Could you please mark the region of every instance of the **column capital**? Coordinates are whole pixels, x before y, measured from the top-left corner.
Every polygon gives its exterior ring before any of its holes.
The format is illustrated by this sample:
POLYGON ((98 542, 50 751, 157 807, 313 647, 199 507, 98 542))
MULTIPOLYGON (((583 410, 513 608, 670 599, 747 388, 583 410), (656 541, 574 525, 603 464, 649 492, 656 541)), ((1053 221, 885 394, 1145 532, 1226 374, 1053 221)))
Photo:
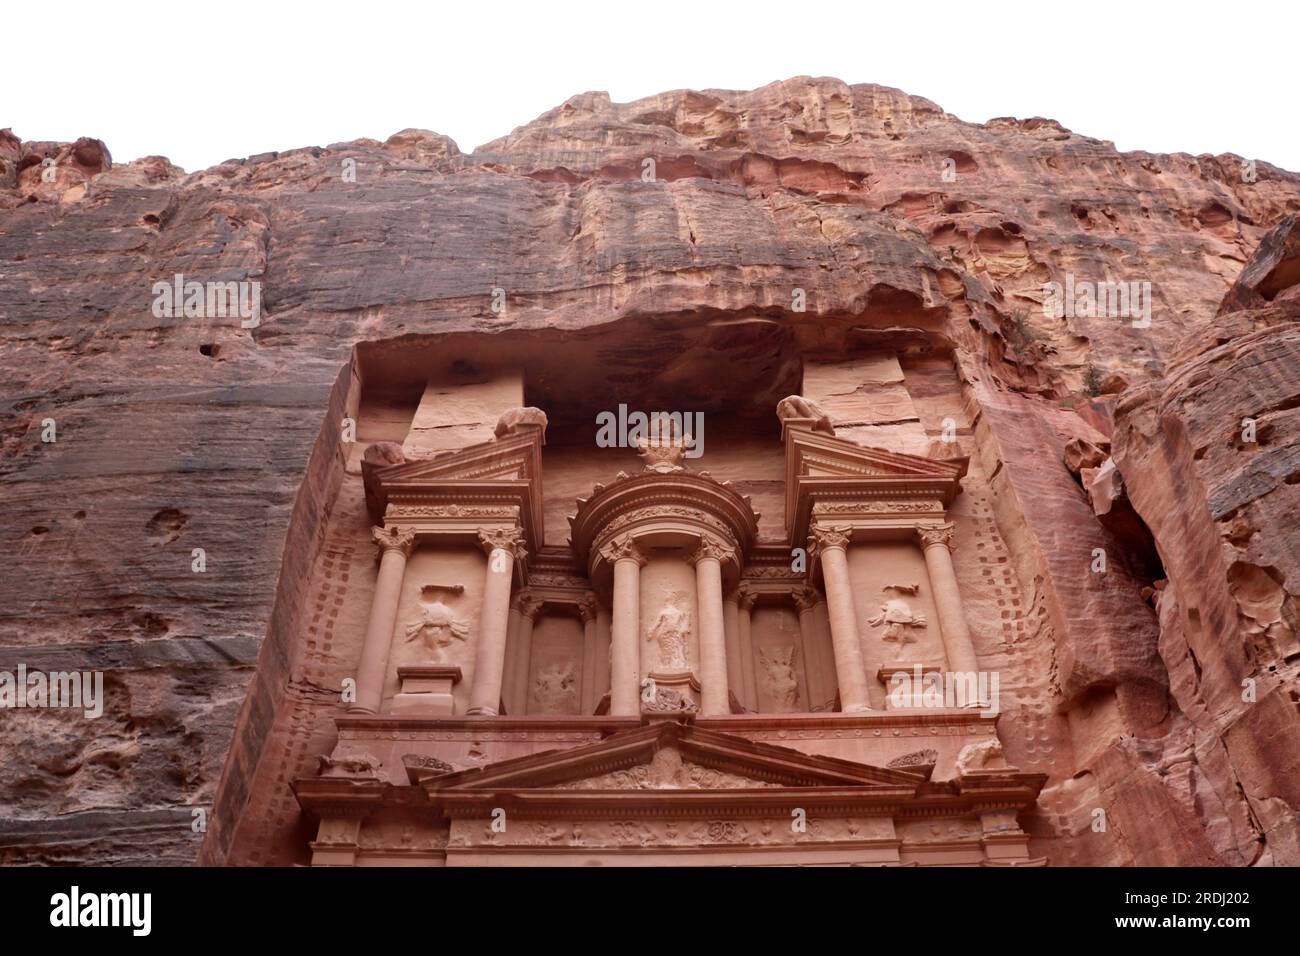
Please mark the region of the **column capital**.
POLYGON ((817 588, 810 586, 797 587, 793 592, 793 598, 798 610, 801 614, 815 609, 816 605, 823 599, 817 588))
POLYGON ((528 590, 522 590, 513 598, 511 609, 531 620, 535 620, 544 603, 528 590))
POLYGON ((381 555, 390 550, 402 552, 403 557, 409 557, 414 547, 415 541, 415 533, 413 529, 394 526, 387 528, 376 526, 372 528, 372 539, 379 549, 381 555))
POLYGON ((809 541, 810 550, 818 552, 836 549, 846 550, 851 540, 853 529, 849 526, 826 526, 816 525, 810 530, 809 541))
POLYGON ((577 609, 579 617, 584 624, 589 623, 595 620, 598 612, 599 607, 596 596, 594 592, 587 592, 577 604, 577 609))
POLYGON ((923 549, 935 546, 943 546, 949 551, 953 550, 952 540, 954 531, 954 525, 949 523, 938 526, 918 526, 916 532, 923 549))
POLYGON ((493 550, 502 550, 517 558, 522 558, 526 556, 527 552, 523 545, 523 533, 521 529, 516 528, 482 528, 477 530, 478 539, 485 552, 490 555, 493 550))
POLYGON ((713 535, 702 534, 697 548, 688 558, 689 563, 693 565, 704 559, 714 559, 721 563, 735 559, 736 555, 735 549, 713 535))
POLYGON ((611 541, 599 550, 599 555, 611 565, 623 560, 634 560, 640 568, 648 562, 631 536, 626 535, 611 541))
POLYGON ((743 583, 738 586, 736 593, 740 608, 746 611, 751 610, 755 604, 758 594, 749 584, 743 583))

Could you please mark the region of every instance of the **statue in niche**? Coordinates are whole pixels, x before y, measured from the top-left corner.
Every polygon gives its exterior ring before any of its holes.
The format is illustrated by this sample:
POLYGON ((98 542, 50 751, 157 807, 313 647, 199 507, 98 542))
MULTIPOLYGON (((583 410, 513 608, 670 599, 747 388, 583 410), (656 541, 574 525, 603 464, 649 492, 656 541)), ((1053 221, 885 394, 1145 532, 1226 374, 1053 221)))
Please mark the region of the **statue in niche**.
POLYGON ((423 638, 426 647, 431 651, 433 663, 442 663, 446 649, 455 641, 467 642, 469 631, 469 625, 456 618, 453 611, 439 599, 430 604, 425 604, 419 617, 407 625, 405 632, 407 643, 423 638))
POLYGON ((924 616, 914 611, 906 601, 897 598, 889 599, 882 605, 879 614, 869 620, 868 624, 874 627, 883 625, 884 629, 881 636, 883 641, 897 644, 900 651, 903 645, 916 642, 915 630, 925 628, 927 623, 924 616))
POLYGON ((574 663, 565 664, 554 663, 541 671, 535 679, 533 687, 533 696, 543 713, 564 713, 576 709, 576 676, 574 663))
POLYGON ((684 608, 686 596, 681 590, 668 593, 666 601, 649 633, 649 637, 657 644, 659 649, 660 666, 664 671, 676 672, 689 670, 687 655, 687 645, 690 634, 690 621, 688 612, 684 608))
POLYGON ((770 656, 760 647, 758 653, 759 660, 764 670, 763 679, 768 694, 778 708, 785 710, 794 710, 798 704, 798 684, 794 664, 796 653, 796 647, 792 645, 785 649, 778 649, 770 656))

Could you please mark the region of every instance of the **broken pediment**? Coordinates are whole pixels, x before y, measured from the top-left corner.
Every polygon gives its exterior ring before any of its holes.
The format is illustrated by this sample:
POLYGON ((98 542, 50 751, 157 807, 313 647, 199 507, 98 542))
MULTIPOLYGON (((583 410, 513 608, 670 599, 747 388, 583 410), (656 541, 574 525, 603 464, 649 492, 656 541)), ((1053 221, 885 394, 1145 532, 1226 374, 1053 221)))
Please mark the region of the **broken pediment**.
POLYGON ((961 490, 960 480, 966 474, 967 458, 936 459, 863 446, 845 439, 804 428, 790 428, 785 431, 786 475, 786 522, 794 542, 805 540, 815 507, 829 514, 878 515, 885 521, 891 515, 941 514, 961 490))
POLYGON ((543 541, 543 511, 541 449, 544 442, 543 427, 523 427, 504 431, 499 438, 428 458, 405 460, 363 468, 368 509, 376 523, 391 519, 434 518, 490 518, 504 516, 504 509, 514 508, 529 542, 543 541))

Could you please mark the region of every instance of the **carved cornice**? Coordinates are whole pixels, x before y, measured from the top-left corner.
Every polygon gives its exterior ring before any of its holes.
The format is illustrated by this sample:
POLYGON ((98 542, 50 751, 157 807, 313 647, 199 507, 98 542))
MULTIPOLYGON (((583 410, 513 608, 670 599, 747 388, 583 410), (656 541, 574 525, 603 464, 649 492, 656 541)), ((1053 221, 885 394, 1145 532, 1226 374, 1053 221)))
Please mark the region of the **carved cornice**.
POLYGON ((372 527, 372 539, 379 549, 381 555, 389 550, 398 551, 405 557, 409 557, 414 547, 416 536, 412 529, 393 526, 388 528, 380 527, 372 527))

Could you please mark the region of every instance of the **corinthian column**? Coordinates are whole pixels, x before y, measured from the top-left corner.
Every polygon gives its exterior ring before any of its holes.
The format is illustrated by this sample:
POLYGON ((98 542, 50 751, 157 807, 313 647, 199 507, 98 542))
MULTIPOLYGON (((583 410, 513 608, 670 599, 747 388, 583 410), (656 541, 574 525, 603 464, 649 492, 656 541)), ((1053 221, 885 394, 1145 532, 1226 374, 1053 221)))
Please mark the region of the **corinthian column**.
POLYGON ((944 648, 950 670, 959 673, 974 673, 979 669, 964 614, 956 577, 950 554, 953 525, 935 527, 918 527, 917 533, 924 552, 933 598, 938 614, 944 648))
POLYGON ((411 529, 373 527, 372 537, 380 552, 380 563, 357 676, 356 700, 350 709, 354 712, 375 714, 379 711, 406 563, 415 543, 415 534, 411 529))
POLYGON ((609 543, 601 552, 602 557, 613 565, 613 610, 611 628, 610 714, 614 716, 639 715, 640 662, 639 657, 639 618, 640 570, 646 562, 631 538, 625 536, 609 543))
POLYGON ((511 587, 515 559, 525 553, 522 543, 522 533, 518 528, 479 530, 478 538, 487 556, 474 675, 468 711, 470 715, 495 716, 499 713, 503 680, 511 587))
POLYGON ((697 600, 699 616, 699 633, 701 696, 701 715, 724 715, 729 713, 725 619, 723 610, 721 564, 722 560, 732 560, 736 552, 711 535, 701 535, 699 547, 689 558, 696 568, 697 600))
POLYGON ((871 710, 858 633, 847 554, 852 529, 846 527, 824 528, 815 526, 810 537, 810 546, 816 550, 820 558, 825 583, 831 627, 832 642, 842 711, 846 713, 871 710))

